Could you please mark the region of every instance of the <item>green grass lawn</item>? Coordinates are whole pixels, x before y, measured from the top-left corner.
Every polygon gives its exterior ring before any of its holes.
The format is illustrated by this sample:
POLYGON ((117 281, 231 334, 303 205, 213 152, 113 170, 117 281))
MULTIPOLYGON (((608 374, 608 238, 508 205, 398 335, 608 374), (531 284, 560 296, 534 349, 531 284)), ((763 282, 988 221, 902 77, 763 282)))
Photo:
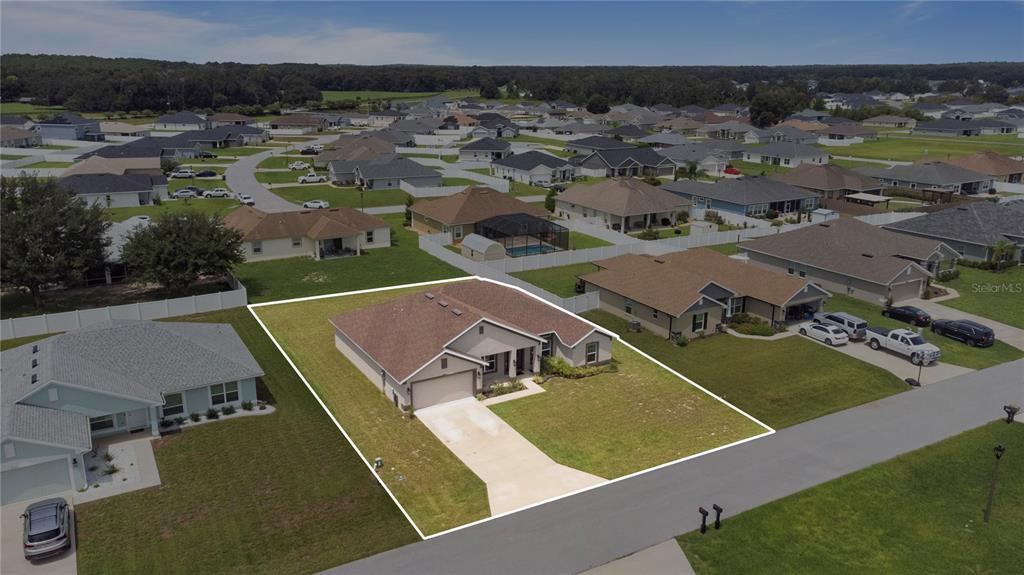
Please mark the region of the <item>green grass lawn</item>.
POLYGON ((491 175, 491 168, 471 168, 464 171, 466 171, 475 173, 487 176, 491 175))
POLYGON ((545 151, 553 155, 563 158, 568 158, 577 155, 572 152, 561 148, 545 148, 544 152, 545 151))
POLYGON ((231 323, 265 371, 260 392, 265 397, 272 397, 277 413, 200 425, 153 442, 162 485, 76 506, 79 574, 156 573, 184 570, 200 573, 303 573, 317 571, 417 541, 415 532, 245 307, 174 320, 231 323))
POLYGON ((549 190, 541 187, 527 184, 521 182, 509 181, 509 195, 514 197, 533 196, 546 196, 549 190))
MULTIPOLYGON (((305 175, 308 171, 295 170, 295 171, 290 170, 283 172, 265 172, 257 171, 254 175, 257 181, 262 183, 283 184, 298 184, 297 180, 300 176, 305 175)), ((316 172, 326 176, 328 172, 321 170, 315 170, 316 172)))
POLYGON ((830 159, 828 163, 849 169, 865 167, 876 168, 882 168, 886 166, 875 162, 871 162, 852 160, 834 159, 830 159))
POLYGON ((308 200, 319 199, 325 200, 335 207, 350 207, 354 208, 404 205, 408 197, 407 193, 399 189, 370 190, 363 192, 361 198, 358 188, 338 188, 325 184, 310 184, 291 187, 281 187, 273 188, 273 193, 289 201, 300 205, 308 200))
POLYGON ((275 156, 264 159, 257 166, 258 169, 286 169, 290 163, 298 161, 304 162, 312 166, 314 156, 288 155, 275 155, 275 156))
POLYGON ((972 138, 948 138, 934 137, 928 138, 923 137, 883 137, 876 140, 843 147, 824 147, 825 150, 834 155, 884 159, 899 161, 914 161, 925 156, 938 159, 946 157, 955 157, 988 150, 1011 156, 1024 155, 1024 143, 1015 138, 993 141, 989 141, 972 138))
POLYGON ((443 177, 442 180, 442 186, 472 186, 481 185, 481 182, 465 178, 443 177))
POLYGON ((70 311, 176 298, 194 295, 200 295, 230 290, 230 286, 223 282, 208 282, 191 286, 183 290, 174 290, 157 287, 149 289, 140 288, 127 291, 120 289, 130 284, 121 284, 114 286, 101 286, 48 291, 43 296, 44 307, 36 308, 29 292, 15 289, 3 292, 0 296, 0 318, 4 319, 70 311))
POLYGON ((28 157, 27 155, 7 154, 0 154, 0 160, 16 160, 28 157))
POLYGON ((47 106, 28 103, 14 102, 5 102, 0 105, 0 113, 5 114, 12 114, 23 115, 27 114, 38 115, 45 117, 56 115, 66 110, 59 106, 47 106))
POLYGON ((233 147, 217 150, 217 156, 223 156, 234 157, 247 156, 269 151, 273 147, 265 147, 246 146, 242 147, 233 147))
POLYGON ((767 430, 620 343, 614 343, 613 356, 618 362, 618 370, 582 379, 554 378, 543 384, 546 392, 491 406, 492 410, 536 446, 559 463, 609 479, 619 477, 762 433, 767 430))
POLYGON ((29 336, 0 340, 0 351, 3 351, 33 342, 56 334, 45 334, 34 336, 29 336))
POLYGON ((941 302, 942 305, 997 320, 1003 323, 1024 329, 1024 298, 1020 291, 1024 283, 1024 267, 1012 267, 1000 273, 959 266, 959 278, 942 284, 958 291, 959 297, 941 302))
POLYGON ((569 249, 574 250, 578 250, 599 247, 604 247, 612 245, 612 243, 599 238, 575 231, 569 231, 569 249))
MULTIPOLYGON (((926 340, 938 346, 941 351, 940 361, 973 369, 980 369, 1024 357, 1024 352, 998 340, 989 348, 970 347, 966 344, 953 339, 937 335, 924 328, 922 335, 926 340)), ((883 307, 841 294, 834 294, 824 303, 828 311, 845 311, 866 320, 870 326, 889 328, 909 328, 909 324, 880 315, 883 307)), ((883 350, 877 353, 888 353, 883 350)))
POLYGON ((72 166, 73 162, 40 161, 22 167, 22 169, 30 170, 33 169, 54 169, 67 168, 72 166))
POLYGON ((971 574, 1020 573, 1022 529, 1024 514, 1024 426, 995 422, 726 519, 721 530, 701 535, 697 530, 677 538, 698 575, 730 574, 915 573, 956 573, 971 574), (991 522, 987 525, 982 522, 994 457, 993 446, 1003 444, 1007 450, 1000 463, 997 488, 991 522))
POLYGON ((730 243, 726 244, 720 244, 706 247, 728 256, 735 255, 741 253, 738 247, 738 243, 730 243))
POLYGON ((789 426, 904 391, 907 386, 889 372, 839 353, 798 336, 769 341, 743 339, 723 334, 691 341, 687 347, 681 348, 662 337, 648 332, 628 333, 627 321, 602 310, 593 310, 582 314, 586 318, 619 334, 627 341, 748 413, 776 429, 789 426))
POLYGON ((532 284, 561 297, 568 298, 577 295, 574 290, 575 283, 578 276, 596 271, 598 267, 591 262, 535 270, 511 273, 511 275, 532 284))
POLYGON ((742 161, 740 160, 730 160, 729 163, 732 167, 739 169, 743 175, 750 176, 756 176, 764 174, 769 176, 788 172, 791 168, 784 166, 780 166, 742 161))
POLYGON ((505 138, 505 140, 512 142, 535 143, 550 146, 561 149, 564 149, 567 142, 560 140, 525 134, 520 131, 520 134, 513 138, 505 138))
POLYGON ((333 328, 327 318, 346 311, 378 303, 417 289, 413 288, 255 308, 256 312, 366 457, 382 457, 385 463, 381 477, 424 533, 434 533, 489 516, 488 500, 485 484, 472 472, 429 430, 417 419, 405 416, 391 401, 335 348, 333 328))
MULTIPOLYGON (((688 236, 691 232, 691 226, 680 226, 682 227, 664 228, 655 230, 658 234, 657 239, 662 239, 666 238, 688 236), (677 229, 679 233, 676 233, 677 229)), ((639 237, 642 232, 632 232, 628 235, 635 237, 639 237)))
POLYGON ((403 227, 404 214, 379 216, 391 226, 392 247, 364 251, 362 256, 318 261, 304 257, 245 263, 235 269, 235 276, 247 287, 250 302, 261 302, 365 289, 464 276, 464 272, 439 260, 419 249, 417 234, 403 227))
POLYGON ((108 208, 112 221, 123 221, 133 216, 142 215, 147 215, 154 218, 163 213, 175 213, 191 209, 201 211, 205 213, 213 213, 223 215, 239 206, 238 200, 231 198, 195 198, 186 200, 164 200, 161 205, 156 205, 116 208, 108 208))

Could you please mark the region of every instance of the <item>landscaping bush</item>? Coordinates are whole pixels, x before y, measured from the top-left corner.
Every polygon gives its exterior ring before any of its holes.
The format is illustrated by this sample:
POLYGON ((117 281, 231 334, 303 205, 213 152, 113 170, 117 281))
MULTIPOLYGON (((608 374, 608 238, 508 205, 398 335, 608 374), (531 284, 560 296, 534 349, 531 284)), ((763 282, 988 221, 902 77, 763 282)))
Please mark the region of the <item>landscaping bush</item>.
POLYGON ((174 419, 174 422, 180 426, 184 423, 185 423, 186 419, 183 417, 179 416, 174 419))
POLYGON ((119 467, 111 463, 105 468, 104 473, 106 475, 113 475, 121 471, 119 467))
POLYGON ((686 347, 688 344, 688 340, 689 339, 684 336, 680 335, 675 341, 675 342, 678 347, 686 347))
POLYGON ((707 210, 704 214, 704 221, 713 223, 721 225, 726 223, 724 219, 717 211, 711 210, 707 210))
POLYGON ((568 379, 578 379, 588 377, 602 373, 618 371, 615 359, 607 364, 599 366, 590 366, 574 367, 562 358, 556 357, 543 357, 541 363, 541 374, 548 376, 553 376, 562 377, 568 379))
POLYGON ((252 411, 254 406, 252 402, 250 401, 243 401, 241 404, 242 409, 246 411, 252 411))
POLYGON ((164 419, 161 419, 159 423, 160 427, 165 428, 169 427, 174 423, 170 420, 164 419))
POLYGON ((765 214, 765 218, 770 220, 774 220, 778 218, 779 214, 778 211, 777 211, 773 209, 769 209, 765 214))
POLYGON ((220 415, 220 413, 215 409, 211 408, 207 410, 206 414, 205 414, 207 419, 214 420, 219 419, 220 415))
POLYGON ((641 231, 637 236, 639 238, 643 240, 656 240, 659 238, 659 234, 655 229, 648 228, 641 231))
POLYGON ((730 326, 735 324, 756 323, 760 321, 757 317, 745 312, 742 312, 731 315, 730 326))
POLYGON ((236 409, 234 406, 230 405, 226 405, 221 409, 221 413, 224 415, 231 415, 235 413, 236 413, 236 409))
POLYGON ((960 275, 959 269, 947 269, 939 272, 938 277, 939 281, 949 281, 956 280, 960 275))
POLYGON ((682 212, 677 215, 677 224, 684 224, 688 223, 689 219, 689 214, 686 212, 682 212))
POLYGON ((492 397, 496 397, 523 390, 527 387, 523 383, 516 379, 503 384, 493 386, 486 392, 478 394, 478 399, 484 399, 492 397))
POLYGON ((775 330, 771 326, 766 323, 746 323, 742 324, 738 324, 730 327, 739 333, 746 335, 764 336, 765 337, 770 336, 775 334, 775 330))
POLYGON ((784 225, 784 221, 776 219, 771 222, 771 226, 776 227, 780 227, 784 225))
POLYGON ((202 416, 198 413, 192 413, 189 415, 189 419, 193 422, 199 422, 202 416))

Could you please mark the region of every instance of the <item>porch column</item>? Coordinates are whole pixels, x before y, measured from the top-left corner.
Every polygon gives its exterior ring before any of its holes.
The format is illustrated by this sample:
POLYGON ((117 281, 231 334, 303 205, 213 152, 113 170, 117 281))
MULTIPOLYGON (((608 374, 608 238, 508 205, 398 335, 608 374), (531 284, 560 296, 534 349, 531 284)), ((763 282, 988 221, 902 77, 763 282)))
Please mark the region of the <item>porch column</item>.
POLYGON ((155 406, 151 406, 149 409, 150 417, 151 431, 151 435, 155 437, 160 437, 159 424, 160 419, 159 414, 159 407, 155 406))
POLYGON ((362 234, 356 236, 356 254, 357 256, 361 255, 361 244, 362 234))
POLYGON ((506 366, 508 378, 510 379, 514 378, 516 374, 515 360, 516 354, 514 350, 510 352, 506 352, 507 356, 506 366))

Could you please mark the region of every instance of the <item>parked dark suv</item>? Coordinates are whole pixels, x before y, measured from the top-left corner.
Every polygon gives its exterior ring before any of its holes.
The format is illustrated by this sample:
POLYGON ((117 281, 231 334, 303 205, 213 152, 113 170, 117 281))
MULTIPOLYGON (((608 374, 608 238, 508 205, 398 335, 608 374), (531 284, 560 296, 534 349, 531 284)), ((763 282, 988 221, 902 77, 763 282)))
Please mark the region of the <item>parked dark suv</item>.
POLYGON ((31 561, 57 555, 71 548, 73 534, 72 530, 73 520, 73 513, 65 498, 54 498, 38 502, 30 505, 22 516, 24 520, 24 529, 23 544, 25 558, 31 561))
POLYGON ((973 347, 975 346, 986 347, 991 346, 995 340, 994 332, 991 328, 970 320, 948 320, 940 319, 933 322, 931 328, 931 332, 962 341, 973 347))
POLYGON ((912 306, 898 306, 894 307, 889 307, 882 310, 882 315, 888 317, 918 326, 928 326, 931 322, 931 318, 929 314, 919 308, 912 306))

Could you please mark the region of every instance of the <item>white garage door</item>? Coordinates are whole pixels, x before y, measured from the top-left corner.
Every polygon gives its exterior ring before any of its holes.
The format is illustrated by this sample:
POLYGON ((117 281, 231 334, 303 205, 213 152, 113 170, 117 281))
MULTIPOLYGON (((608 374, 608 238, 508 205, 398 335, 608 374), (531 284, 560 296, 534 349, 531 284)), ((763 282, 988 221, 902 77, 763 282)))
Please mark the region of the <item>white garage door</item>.
POLYGON ((62 459, 3 472, 0 476, 0 498, 3 504, 46 496, 71 489, 67 459, 62 459))
POLYGON ((891 290, 891 294, 893 302, 897 302, 905 300, 919 297, 921 286, 921 280, 893 285, 891 290))
POLYGON ((416 409, 424 408, 441 403, 467 398, 473 396, 473 378, 474 372, 468 371, 417 382, 413 384, 413 404, 416 409))

